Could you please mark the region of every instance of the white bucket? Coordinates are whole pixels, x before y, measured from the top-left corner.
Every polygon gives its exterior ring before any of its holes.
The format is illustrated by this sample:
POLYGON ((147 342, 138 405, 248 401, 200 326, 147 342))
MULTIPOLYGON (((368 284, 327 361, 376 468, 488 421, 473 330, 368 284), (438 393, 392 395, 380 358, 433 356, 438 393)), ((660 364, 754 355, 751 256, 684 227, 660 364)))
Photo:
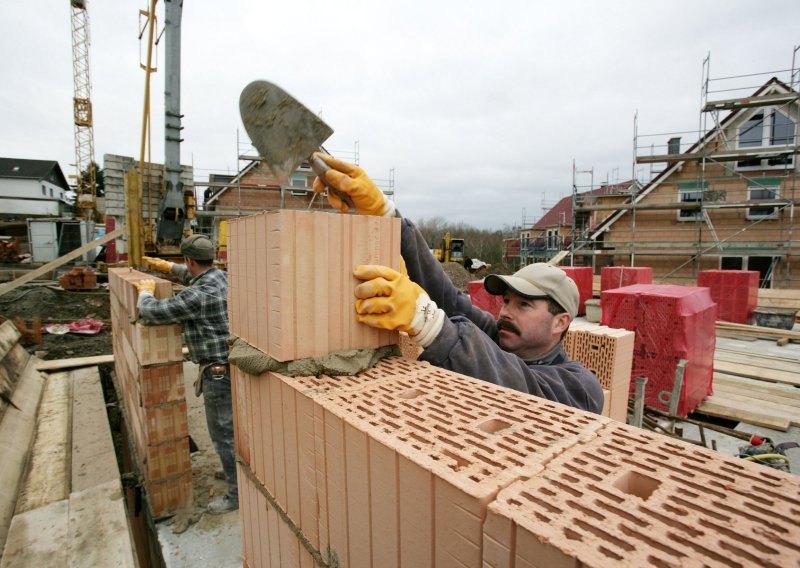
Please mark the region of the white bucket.
POLYGON ((601 307, 599 299, 585 300, 586 319, 590 322, 597 323, 601 320, 601 307))

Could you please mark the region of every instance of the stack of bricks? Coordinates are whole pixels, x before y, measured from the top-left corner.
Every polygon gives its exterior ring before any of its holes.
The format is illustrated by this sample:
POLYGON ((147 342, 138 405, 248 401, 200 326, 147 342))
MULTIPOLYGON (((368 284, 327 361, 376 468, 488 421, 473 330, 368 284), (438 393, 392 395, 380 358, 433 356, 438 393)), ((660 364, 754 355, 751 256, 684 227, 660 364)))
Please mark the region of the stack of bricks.
POLYGON ((601 270, 601 292, 617 288, 640 284, 651 284, 653 279, 653 271, 651 267, 603 267, 601 270))
MULTIPOLYGON (((712 391, 713 361, 716 339, 716 305, 712 300, 707 288, 670 285, 646 285, 640 284, 602 292, 602 325, 636 331, 632 379, 642 376, 648 379, 645 388, 645 404, 666 411, 671 406, 660 398, 659 392, 673 393, 677 371, 680 360, 687 360, 683 378, 683 387, 680 393, 677 408, 678 415, 685 416, 699 406, 712 391)), ((635 382, 631 380, 631 395, 635 388, 635 382)))
MULTIPOLYGON (((271 372, 253 376, 233 367, 232 380, 244 566, 254 567, 345 566, 551 566, 732 565, 731 557, 773 567, 799 563, 800 553, 800 481, 794 476, 624 425, 611 420, 405 358, 389 358, 354 376, 291 377, 271 372)), ((236 222, 231 241, 232 261, 253 241, 245 219, 236 222)), ((275 305, 289 311, 304 290, 269 284, 283 295, 275 305)), ((616 345, 626 343, 631 334, 599 333, 616 345)), ((247 276, 240 275, 234 294, 248 291, 247 276)), ((294 271, 277 266, 270 279, 278 279, 294 271)), ((317 323, 296 319, 287 328, 317 323)), ((268 334, 286 329, 270 325, 268 334)), ((322 319, 331 315, 322 305, 322 319)), ((236 268, 246 270, 246 260, 236 268)))
POLYGON ((571 324, 563 343, 564 350, 571 359, 578 361, 597 376, 603 388, 605 396, 605 406, 602 414, 623 423, 627 422, 627 415, 635 336, 634 332, 623 329, 616 329, 587 322, 575 322, 571 324))
POLYGON ((65 289, 80 290, 95 289, 97 280, 96 275, 91 268, 74 267, 67 273, 62 276, 59 280, 61 287, 65 289))
MULTIPOLYGON (((138 294, 134 283, 153 276, 125 268, 109 269, 109 285, 111 292, 111 308, 116 379, 116 386, 136 453, 138 466, 145 479, 145 487, 152 515, 158 517, 168 514, 191 502, 192 492, 191 463, 189 450, 188 418, 183 375, 181 326, 177 325, 147 326, 138 321, 137 299, 138 294)), ((172 297, 172 284, 166 280, 155 278, 156 284, 155 297, 159 299, 172 297)))
POLYGON ((579 292, 579 305, 577 315, 582 315, 586 314, 585 301, 592 299, 593 292, 592 288, 593 284, 593 271, 591 267, 565 267, 560 268, 575 282, 579 292))
POLYGON ((746 324, 750 323, 758 302, 759 276, 759 271, 733 270, 703 270, 698 273, 697 286, 709 288, 712 300, 718 304, 717 320, 746 324))
POLYGON ((247 567, 343 566, 605 566, 680 565, 690 559, 698 565, 719 564, 722 550, 774 566, 796 564, 800 559, 800 481, 796 477, 557 404, 406 359, 391 358, 354 377, 289 377, 271 372, 256 376, 233 371, 243 553, 247 567), (770 510, 757 504, 771 502, 770 510))

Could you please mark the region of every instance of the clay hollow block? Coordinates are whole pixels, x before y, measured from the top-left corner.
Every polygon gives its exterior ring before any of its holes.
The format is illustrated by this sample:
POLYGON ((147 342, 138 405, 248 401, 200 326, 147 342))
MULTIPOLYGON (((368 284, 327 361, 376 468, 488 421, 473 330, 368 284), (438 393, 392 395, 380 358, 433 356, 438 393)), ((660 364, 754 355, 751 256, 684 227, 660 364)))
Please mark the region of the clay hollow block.
POLYGON ((361 264, 382 264, 399 271, 400 254, 399 219, 295 210, 279 210, 241 218, 230 222, 230 259, 229 312, 232 333, 280 362, 319 356, 346 349, 379 347, 398 343, 397 333, 374 329, 356 321, 354 287, 360 282, 352 276, 353 266, 361 264))

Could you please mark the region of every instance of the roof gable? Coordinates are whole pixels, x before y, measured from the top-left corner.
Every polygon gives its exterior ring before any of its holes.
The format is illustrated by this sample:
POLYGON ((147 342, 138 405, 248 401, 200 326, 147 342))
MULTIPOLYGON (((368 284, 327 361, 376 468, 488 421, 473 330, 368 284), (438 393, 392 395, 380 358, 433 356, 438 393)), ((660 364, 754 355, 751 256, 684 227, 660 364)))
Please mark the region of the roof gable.
POLYGON ((47 179, 66 190, 70 189, 67 181, 57 161, 47 160, 38 160, 7 158, 0 158, 0 178, 33 179, 39 181, 47 179))
MULTIPOLYGON (((720 132, 724 132, 729 128, 750 115, 754 110, 750 107, 745 106, 733 110, 720 121, 719 128, 712 127, 683 154, 695 154, 717 139, 720 132)), ((633 200, 629 198, 624 203, 640 203, 674 173, 679 170, 687 160, 675 161, 661 172, 638 192, 633 200)), ((793 93, 792 89, 785 83, 776 77, 772 78, 754 92, 752 97, 775 93, 793 93)), ((615 211, 602 221, 589 237, 590 240, 596 240, 601 234, 609 229, 613 224, 630 210, 624 209, 615 211)))
MULTIPOLYGON (((567 225, 571 225, 573 216, 573 196, 568 196, 563 198, 554 206, 548 210, 542 218, 533 225, 532 230, 543 230, 549 227, 567 225)), ((622 191, 628 191, 634 182, 632 180, 615 184, 606 184, 591 190, 577 193, 577 197, 598 197, 608 195, 618 194, 622 191)))

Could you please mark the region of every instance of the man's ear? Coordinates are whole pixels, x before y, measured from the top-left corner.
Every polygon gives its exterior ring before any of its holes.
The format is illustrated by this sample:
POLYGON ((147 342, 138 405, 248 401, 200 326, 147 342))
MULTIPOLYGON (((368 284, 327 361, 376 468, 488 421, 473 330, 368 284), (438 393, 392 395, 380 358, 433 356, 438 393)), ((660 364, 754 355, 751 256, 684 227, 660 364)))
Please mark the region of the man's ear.
POLYGON ((553 321, 553 333, 560 335, 567 330, 572 320, 571 316, 565 312, 554 316, 553 321))

